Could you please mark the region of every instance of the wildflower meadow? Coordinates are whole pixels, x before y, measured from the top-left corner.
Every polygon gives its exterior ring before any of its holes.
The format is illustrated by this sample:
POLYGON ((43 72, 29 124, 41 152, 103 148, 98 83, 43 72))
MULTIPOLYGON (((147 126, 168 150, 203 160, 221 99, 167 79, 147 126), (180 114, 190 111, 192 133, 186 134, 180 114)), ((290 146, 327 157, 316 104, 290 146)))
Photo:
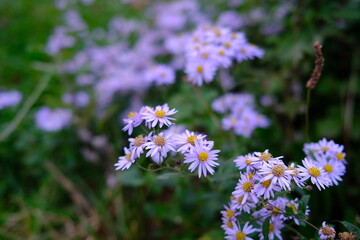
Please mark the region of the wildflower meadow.
POLYGON ((257 0, 17 0, 1 0, 0 8, 0 239, 11 239, 158 240, 288 240, 327 239, 350 240, 360 239, 360 82, 360 1, 257 0))

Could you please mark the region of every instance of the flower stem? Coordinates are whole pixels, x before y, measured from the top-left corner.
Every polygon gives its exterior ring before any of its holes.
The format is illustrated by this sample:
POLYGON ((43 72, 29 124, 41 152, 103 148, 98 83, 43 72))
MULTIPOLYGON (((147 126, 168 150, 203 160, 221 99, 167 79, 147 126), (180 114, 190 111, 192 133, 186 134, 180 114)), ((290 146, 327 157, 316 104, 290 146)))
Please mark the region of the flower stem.
POLYGON ((306 139, 309 143, 310 141, 310 132, 309 128, 310 130, 309 123, 310 125, 309 121, 310 107, 311 89, 309 87, 307 90, 306 107, 306 114, 305 127, 305 131, 306 139))

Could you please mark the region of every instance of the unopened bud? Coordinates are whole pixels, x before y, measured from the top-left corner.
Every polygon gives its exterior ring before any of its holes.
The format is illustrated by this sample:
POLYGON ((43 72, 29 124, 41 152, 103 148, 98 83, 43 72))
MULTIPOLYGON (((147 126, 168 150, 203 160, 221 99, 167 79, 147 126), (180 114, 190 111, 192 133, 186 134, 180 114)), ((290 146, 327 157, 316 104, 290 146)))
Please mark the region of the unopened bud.
POLYGON ((306 185, 308 186, 305 186, 305 189, 309 191, 310 191, 314 188, 310 185, 306 185))
POLYGON ((274 207, 270 205, 266 205, 266 207, 265 208, 270 211, 271 211, 275 208, 274 207))

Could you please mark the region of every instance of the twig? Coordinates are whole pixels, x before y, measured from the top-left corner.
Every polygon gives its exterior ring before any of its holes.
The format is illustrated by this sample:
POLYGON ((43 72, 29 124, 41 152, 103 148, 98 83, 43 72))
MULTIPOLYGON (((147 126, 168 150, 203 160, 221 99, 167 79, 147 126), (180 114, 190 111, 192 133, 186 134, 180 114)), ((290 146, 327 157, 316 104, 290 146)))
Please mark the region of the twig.
POLYGON ((320 78, 324 63, 324 60, 321 49, 322 47, 319 42, 315 42, 314 44, 315 56, 316 56, 315 65, 313 72, 310 79, 308 81, 306 85, 307 88, 312 89, 315 87, 319 79, 320 78))
POLYGON ((46 73, 43 78, 40 81, 30 96, 25 102, 22 107, 17 114, 10 124, 9 124, 5 130, 0 133, 0 142, 6 139, 19 125, 31 108, 36 101, 47 86, 51 78, 51 74, 50 73, 46 73))

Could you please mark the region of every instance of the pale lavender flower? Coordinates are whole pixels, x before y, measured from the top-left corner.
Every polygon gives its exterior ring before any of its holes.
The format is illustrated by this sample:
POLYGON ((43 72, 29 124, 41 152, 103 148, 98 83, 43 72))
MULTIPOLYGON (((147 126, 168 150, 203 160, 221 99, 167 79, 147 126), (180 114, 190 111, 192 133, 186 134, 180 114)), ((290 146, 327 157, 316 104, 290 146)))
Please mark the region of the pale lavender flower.
POLYGON ((256 203, 258 202, 258 197, 257 197, 255 192, 254 189, 255 184, 254 179, 251 179, 250 177, 243 174, 241 174, 241 178, 239 180, 235 189, 236 190, 232 192, 232 195, 237 198, 242 197, 242 201, 241 204, 244 204, 248 199, 253 202, 256 203))
POLYGON ((125 155, 120 157, 119 158, 118 162, 113 165, 117 168, 114 170, 124 170, 130 168, 131 165, 135 162, 135 158, 133 156, 131 152, 128 148, 124 148, 125 155))
POLYGON ((142 117, 146 122, 151 123, 151 127, 155 127, 159 122, 160 129, 164 125, 168 126, 172 125, 172 121, 171 123, 170 120, 175 120, 174 118, 170 117, 168 117, 176 113, 177 111, 176 109, 172 109, 170 110, 167 104, 165 104, 161 106, 160 105, 155 107, 155 109, 148 107, 147 106, 147 111, 146 111, 142 113, 142 117))
POLYGON ((167 155, 169 151, 176 151, 173 143, 173 139, 170 137, 173 135, 166 135, 162 132, 161 131, 158 135, 152 136, 151 137, 152 133, 150 133, 148 137, 149 141, 144 144, 145 149, 148 150, 146 157, 151 157, 157 164, 161 164, 167 155))
POLYGON ((274 161, 265 162, 260 168, 258 172, 258 174, 265 175, 260 181, 260 182, 264 182, 268 180, 271 180, 271 184, 276 184, 276 183, 282 188, 285 190, 291 190, 290 182, 291 178, 291 174, 295 174, 293 170, 289 170, 281 160, 272 160, 274 161))
POLYGON ((211 147, 207 144, 202 141, 195 141, 195 147, 193 151, 185 154, 185 159, 184 163, 191 163, 189 167, 189 169, 192 173, 197 167, 198 169, 198 173, 199 179, 202 175, 206 177, 208 172, 211 174, 215 173, 214 172, 213 167, 215 167, 219 165, 218 161, 217 163, 218 158, 218 154, 221 150, 211 150, 213 144, 211 144, 211 147))
POLYGON ((72 114, 70 110, 68 109, 61 108, 53 109, 53 110, 47 107, 41 107, 35 114, 35 121, 38 128, 45 131, 54 132, 58 131, 70 125, 72 120, 72 114))
POLYGON ((50 37, 47 44, 46 48, 46 52, 51 55, 55 55, 64 48, 68 48, 73 46, 75 43, 75 38, 69 35, 68 34, 68 30, 64 27, 56 27, 53 33, 50 37))
POLYGON ((80 91, 73 94, 67 93, 63 94, 62 99, 63 102, 69 105, 73 105, 79 107, 83 107, 87 106, 90 100, 89 94, 83 91, 80 91))
POLYGON ((130 146, 130 148, 133 158, 139 158, 142 153, 144 153, 145 144, 148 140, 148 136, 144 136, 140 135, 134 138, 129 138, 130 146))
POLYGON ((250 222, 246 222, 242 228, 238 225, 236 224, 233 229, 229 229, 226 233, 225 239, 230 240, 239 240, 237 239, 246 240, 251 240, 254 239, 248 236, 248 235, 254 232, 258 232, 259 230, 255 228, 253 228, 253 226, 248 223, 250 222))
POLYGON ((185 130, 185 132, 181 134, 176 135, 174 138, 174 142, 178 147, 177 151, 183 153, 184 155, 184 153, 193 151, 195 147, 195 142, 203 140, 206 136, 207 135, 197 134, 193 133, 195 132, 190 132, 189 130, 185 130))
POLYGON ((0 110, 4 108, 14 106, 18 104, 21 100, 22 98, 22 94, 16 90, 10 90, 12 91, 0 92, 0 110))
POLYGON ((317 188, 321 191, 321 188, 325 189, 325 187, 329 186, 330 183, 331 185, 331 181, 326 174, 323 168, 317 164, 313 161, 306 158, 302 161, 304 167, 300 166, 298 167, 299 175, 300 176, 302 177, 302 181, 305 181, 310 178, 312 183, 316 184, 317 188))
POLYGON ((126 131, 128 131, 128 134, 131 135, 133 131, 133 128, 139 126, 142 122, 143 121, 142 116, 140 113, 136 112, 130 112, 127 117, 128 118, 123 119, 124 124, 126 124, 124 128, 121 130, 126 131))

